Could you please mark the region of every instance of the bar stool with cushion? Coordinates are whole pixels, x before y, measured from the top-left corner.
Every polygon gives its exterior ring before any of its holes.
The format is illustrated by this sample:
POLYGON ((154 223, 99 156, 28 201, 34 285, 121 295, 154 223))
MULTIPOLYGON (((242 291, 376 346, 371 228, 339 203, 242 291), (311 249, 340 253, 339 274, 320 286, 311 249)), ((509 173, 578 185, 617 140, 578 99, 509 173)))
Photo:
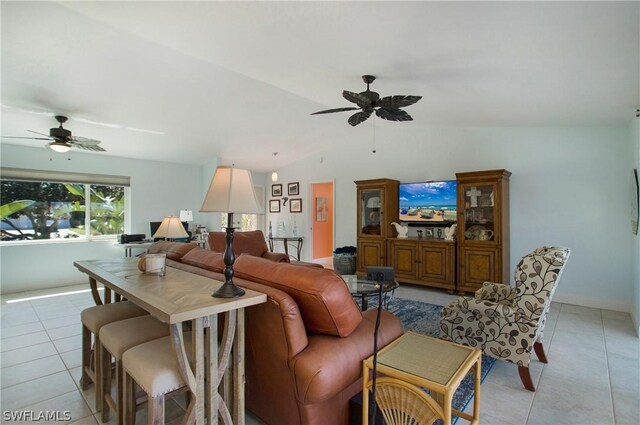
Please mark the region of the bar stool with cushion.
POLYGON ((105 325, 100 329, 99 336, 102 349, 101 353, 102 365, 102 422, 108 421, 110 408, 116 412, 119 425, 123 425, 123 388, 122 365, 122 357, 125 351, 135 346, 170 335, 169 325, 161 322, 149 315, 145 315, 115 322, 105 325), (116 397, 115 401, 111 396, 111 365, 112 357, 115 358, 116 397))
MULTIPOLYGON (((185 382, 180 372, 177 356, 171 342, 171 335, 136 346, 126 351, 122 357, 122 362, 124 381, 124 420, 126 425, 131 425, 135 424, 136 400, 134 389, 134 382, 138 384, 148 397, 148 424, 156 424, 160 425, 165 423, 165 396, 186 386, 185 382)), ((191 346, 192 341, 191 332, 184 332, 184 345, 188 358, 191 358, 191 346)))
POLYGON ((98 383, 101 382, 102 376, 100 356, 100 345, 99 332, 102 326, 114 322, 148 314, 145 310, 128 301, 106 304, 88 308, 81 312, 82 330, 82 375, 80 383, 83 390, 88 389, 90 383, 95 383, 96 401, 96 409, 101 410, 101 402, 102 398, 101 387, 98 383), (93 352, 93 360, 94 370, 91 369, 92 351, 91 336, 94 336, 95 344, 95 348, 93 352))

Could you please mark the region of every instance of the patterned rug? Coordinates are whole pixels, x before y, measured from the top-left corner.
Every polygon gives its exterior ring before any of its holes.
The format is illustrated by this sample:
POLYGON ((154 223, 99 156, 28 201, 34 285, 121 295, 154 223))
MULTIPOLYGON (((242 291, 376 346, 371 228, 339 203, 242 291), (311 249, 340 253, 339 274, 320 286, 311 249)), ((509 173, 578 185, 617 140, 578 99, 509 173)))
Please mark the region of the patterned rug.
MULTIPOLYGON (((439 336, 439 326, 440 314, 443 308, 442 306, 417 301, 395 298, 389 304, 389 311, 395 314, 401 321, 404 326, 405 331, 412 331, 423 334, 435 336, 439 336)), ((474 391, 474 384, 473 375, 467 375, 453 396, 452 407, 458 410, 463 411, 472 398, 474 391)), ((497 359, 483 355, 481 367, 482 373, 482 380, 483 382, 497 359)), ((455 424, 458 418, 454 416, 452 423, 455 424)))

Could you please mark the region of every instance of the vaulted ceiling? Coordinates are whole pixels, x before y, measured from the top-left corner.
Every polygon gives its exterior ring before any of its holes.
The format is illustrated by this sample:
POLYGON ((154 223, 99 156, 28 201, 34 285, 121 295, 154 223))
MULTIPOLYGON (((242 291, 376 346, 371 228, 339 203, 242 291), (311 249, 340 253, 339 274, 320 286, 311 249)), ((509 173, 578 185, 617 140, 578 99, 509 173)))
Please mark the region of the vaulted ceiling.
MULTIPOLYGON (((382 134, 392 132, 401 137, 414 137, 428 126, 546 126, 627 125, 640 101, 640 2, 621 2, 67 2, 2 2, 2 135, 29 136, 28 129, 44 132, 55 125, 52 113, 69 115, 67 126, 76 135, 100 139, 110 155, 198 164, 217 158, 263 172, 273 167, 271 152, 278 151, 279 166, 326 149, 370 139, 373 125, 382 134), (362 74, 378 76, 371 88, 382 95, 399 94, 422 95, 422 101, 405 109, 414 117, 414 122, 396 123, 375 119, 353 128, 347 124, 348 113, 311 116, 316 110, 351 106, 341 95, 342 90, 363 91, 362 74)), ((2 141, 42 147, 43 141, 2 141)))

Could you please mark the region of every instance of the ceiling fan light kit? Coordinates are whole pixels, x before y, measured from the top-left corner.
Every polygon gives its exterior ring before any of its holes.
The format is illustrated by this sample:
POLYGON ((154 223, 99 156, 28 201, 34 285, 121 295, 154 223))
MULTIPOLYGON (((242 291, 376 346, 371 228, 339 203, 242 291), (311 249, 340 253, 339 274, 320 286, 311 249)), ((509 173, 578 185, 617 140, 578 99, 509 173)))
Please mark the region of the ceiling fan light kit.
POLYGON ((54 141, 44 146, 51 148, 50 149, 52 150, 59 153, 64 153, 68 152, 71 148, 72 147, 68 144, 62 141, 54 141))
POLYGON ((59 122, 59 127, 54 127, 49 130, 49 135, 31 130, 27 131, 46 137, 23 137, 1 136, 4 138, 26 139, 41 140, 45 140, 50 141, 45 146, 58 153, 65 153, 74 147, 86 150, 102 152, 106 150, 99 146, 100 141, 83 137, 73 136, 71 132, 63 127, 63 124, 69 119, 65 116, 57 115, 53 117, 59 122))
POLYGON ((278 175, 276 171, 275 172, 276 160, 276 156, 279 154, 276 152, 275 151, 272 155, 274 159, 273 160, 274 168, 273 168, 274 170, 271 175, 271 178, 272 182, 277 182, 278 178, 278 175))
POLYGON ((412 105, 421 99, 422 96, 401 95, 389 96, 381 98, 378 93, 369 90, 369 86, 377 77, 370 75, 363 75, 362 78, 367 86, 366 92, 356 93, 345 90, 343 92, 343 97, 347 100, 357 105, 357 107, 350 107, 338 108, 320 111, 310 114, 313 115, 349 111, 362 110, 349 117, 348 122, 351 126, 355 126, 363 122, 370 117, 373 112, 380 118, 390 121, 396 121, 400 122, 413 120, 409 114, 400 108, 412 105))

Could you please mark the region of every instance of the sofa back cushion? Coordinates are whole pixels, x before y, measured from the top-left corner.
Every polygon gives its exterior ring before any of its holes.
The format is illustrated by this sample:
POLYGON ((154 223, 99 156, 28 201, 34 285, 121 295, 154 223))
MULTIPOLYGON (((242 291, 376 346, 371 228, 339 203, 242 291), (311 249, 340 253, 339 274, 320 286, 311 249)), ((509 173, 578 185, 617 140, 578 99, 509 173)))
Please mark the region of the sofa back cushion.
MULTIPOLYGON (((262 257, 264 253, 268 251, 267 243, 261 230, 255 230, 257 231, 238 232, 234 232, 233 245, 236 256, 244 253, 258 257, 262 257)), ((224 253, 226 246, 226 232, 210 232, 208 238, 209 246, 212 251, 224 253)))
POLYGON ((176 242, 162 241, 157 241, 150 246, 147 251, 149 253, 165 253, 167 258, 172 260, 179 261, 185 254, 194 249, 199 247, 195 244, 189 243, 176 242))
POLYGON ((260 283, 284 291, 296 301, 308 332, 346 337, 353 332, 362 320, 362 315, 355 303, 343 279, 332 270, 321 268, 301 266, 287 263, 279 263, 248 255, 239 255, 234 265, 235 276, 260 283))
POLYGON ((215 272, 222 273, 224 270, 224 259, 223 261, 224 254, 219 252, 214 252, 210 250, 198 247, 189 251, 181 258, 180 262, 215 272))

